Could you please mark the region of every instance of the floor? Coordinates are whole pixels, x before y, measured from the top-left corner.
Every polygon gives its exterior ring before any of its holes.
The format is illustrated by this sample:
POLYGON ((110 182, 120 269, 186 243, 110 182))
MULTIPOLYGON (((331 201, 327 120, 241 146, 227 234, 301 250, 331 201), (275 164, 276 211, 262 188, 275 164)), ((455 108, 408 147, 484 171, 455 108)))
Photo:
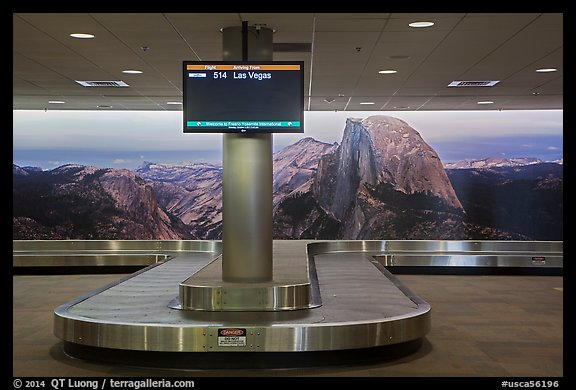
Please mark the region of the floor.
POLYGON ((132 376, 225 377, 287 376, 428 377, 558 377, 564 376, 563 357, 563 276, 455 275, 396 275, 398 279, 417 295, 432 306, 432 326, 421 347, 416 353, 391 362, 362 365, 351 363, 343 366, 264 370, 235 370, 231 369, 207 370, 172 370, 131 367, 97 363, 71 358, 63 354, 61 341, 52 334, 53 311, 57 306, 116 280, 124 275, 13 275, 13 376, 18 377, 132 376))

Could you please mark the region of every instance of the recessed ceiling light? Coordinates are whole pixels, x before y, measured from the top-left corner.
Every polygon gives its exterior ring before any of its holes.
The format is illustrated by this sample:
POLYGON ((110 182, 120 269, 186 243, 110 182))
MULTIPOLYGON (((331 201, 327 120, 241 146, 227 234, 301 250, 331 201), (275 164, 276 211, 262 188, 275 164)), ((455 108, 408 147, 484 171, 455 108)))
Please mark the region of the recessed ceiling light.
POLYGON ((109 108, 112 108, 112 106, 110 105, 99 105, 96 107, 105 109, 109 108))
POLYGON ((391 69, 387 70, 381 70, 377 72, 380 74, 392 74, 397 73, 397 70, 394 70, 391 69))
POLYGON ((415 22, 409 23, 409 26, 415 28, 419 28, 430 27, 434 25, 436 23, 427 21, 422 21, 420 22, 415 22))
POLYGON ((85 33, 74 33, 70 34, 71 37, 81 39, 91 39, 95 37, 94 35, 85 33))
POLYGON ((361 102, 358 104, 365 105, 372 105, 376 103, 372 102, 361 102))
POLYGON ((122 73, 131 74, 139 74, 143 73, 142 71, 138 70, 123 70, 122 73))
POLYGON ((409 106, 394 106, 393 109, 397 109, 401 110, 410 108, 409 106))
POLYGON ((492 104, 495 102, 491 101, 478 101, 477 104, 492 104))
POLYGON ((537 69, 536 72, 543 73, 554 72, 558 70, 555 68, 540 68, 542 69, 537 69))
POLYGON ((182 105, 182 102, 174 101, 169 101, 167 102, 166 103, 166 104, 171 105, 182 105))
POLYGON ((65 104, 65 101, 62 101, 52 100, 47 103, 51 104, 65 104))

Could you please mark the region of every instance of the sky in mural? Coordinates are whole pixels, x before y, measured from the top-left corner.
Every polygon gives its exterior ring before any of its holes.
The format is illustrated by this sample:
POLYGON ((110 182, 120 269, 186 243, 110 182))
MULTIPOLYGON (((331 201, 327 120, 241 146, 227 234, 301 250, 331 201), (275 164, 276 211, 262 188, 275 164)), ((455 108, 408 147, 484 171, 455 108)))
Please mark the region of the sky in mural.
MULTIPOLYGON (((36 166, 46 170, 70 163, 102 167, 135 169, 145 161, 160 163, 201 162, 220 163, 222 159, 222 134, 184 134, 182 130, 182 111, 69 111, 59 110, 37 111, 15 110, 13 114, 13 162, 20 166, 36 166)), ((492 157, 514 158, 519 157, 535 157, 545 161, 555 161, 563 158, 563 110, 505 111, 482 111, 339 112, 305 112, 305 132, 301 134, 273 134, 274 152, 305 137, 311 137, 319 141, 330 143, 340 142, 347 118, 363 118, 373 115, 389 115, 403 120, 416 129, 427 143, 434 148, 443 163, 492 157)))

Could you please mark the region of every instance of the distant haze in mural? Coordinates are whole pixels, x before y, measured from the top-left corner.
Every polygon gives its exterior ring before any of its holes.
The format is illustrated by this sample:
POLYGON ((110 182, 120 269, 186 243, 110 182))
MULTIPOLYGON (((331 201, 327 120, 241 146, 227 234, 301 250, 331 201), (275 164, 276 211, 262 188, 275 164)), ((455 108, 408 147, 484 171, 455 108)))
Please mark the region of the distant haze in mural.
MULTIPOLYGON (((145 161, 171 163, 188 161, 219 163, 222 158, 222 135, 182 134, 182 112, 114 111, 49 111, 13 111, 13 162, 20 166, 37 166, 45 170, 52 169, 67 163, 75 163, 102 167, 135 169, 145 161)), ((278 151, 304 137, 312 137, 321 142, 332 143, 341 141, 347 117, 362 118, 376 114, 390 115, 405 121, 419 132, 444 163, 470 159, 480 159, 488 157, 534 157, 544 161, 556 161, 563 157, 563 119, 561 110, 544 110, 540 111, 478 111, 354 112, 305 112, 305 134, 274 134, 274 150, 278 151)))
MULTIPOLYGON (((483 112, 417 113, 309 113, 306 129, 316 128, 303 135, 275 135, 273 170, 274 237, 278 239, 422 239, 563 240, 563 177, 561 112, 530 112, 512 117, 505 112, 483 112), (413 124, 421 121, 425 132, 413 124)), ((135 123, 124 122, 124 129, 112 121, 106 124, 91 121, 76 113, 67 113, 77 115, 87 126, 73 130, 68 123, 49 137, 51 121, 47 121, 43 131, 18 129, 24 124, 14 125, 13 208, 13 239, 220 239, 222 223, 222 177, 221 154, 221 135, 210 136, 175 134, 172 128, 155 128, 152 120, 142 120, 151 113, 132 113, 135 123), (40 163, 50 153, 52 161, 40 163), (27 152, 31 160, 21 159, 27 152)), ((35 113, 23 121, 29 123, 47 113, 35 113)), ((127 113, 117 113, 123 120, 131 121, 127 113)))

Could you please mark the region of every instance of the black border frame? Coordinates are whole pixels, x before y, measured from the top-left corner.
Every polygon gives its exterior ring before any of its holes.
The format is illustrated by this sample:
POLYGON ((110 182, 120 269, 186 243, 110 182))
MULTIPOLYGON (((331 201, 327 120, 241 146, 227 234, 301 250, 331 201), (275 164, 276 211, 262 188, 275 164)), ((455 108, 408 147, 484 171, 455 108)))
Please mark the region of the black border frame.
POLYGON ((183 105, 182 126, 184 134, 207 134, 230 133, 246 134, 269 133, 298 134, 304 133, 304 97, 305 93, 304 84, 304 61, 236 61, 191 61, 186 60, 182 62, 182 101, 183 105), (187 128, 187 121, 186 117, 187 103, 187 84, 186 79, 187 65, 300 65, 300 81, 299 83, 301 92, 300 95, 300 127, 288 128, 284 129, 276 127, 261 127, 257 129, 235 129, 215 127, 207 128, 204 130, 187 128))

